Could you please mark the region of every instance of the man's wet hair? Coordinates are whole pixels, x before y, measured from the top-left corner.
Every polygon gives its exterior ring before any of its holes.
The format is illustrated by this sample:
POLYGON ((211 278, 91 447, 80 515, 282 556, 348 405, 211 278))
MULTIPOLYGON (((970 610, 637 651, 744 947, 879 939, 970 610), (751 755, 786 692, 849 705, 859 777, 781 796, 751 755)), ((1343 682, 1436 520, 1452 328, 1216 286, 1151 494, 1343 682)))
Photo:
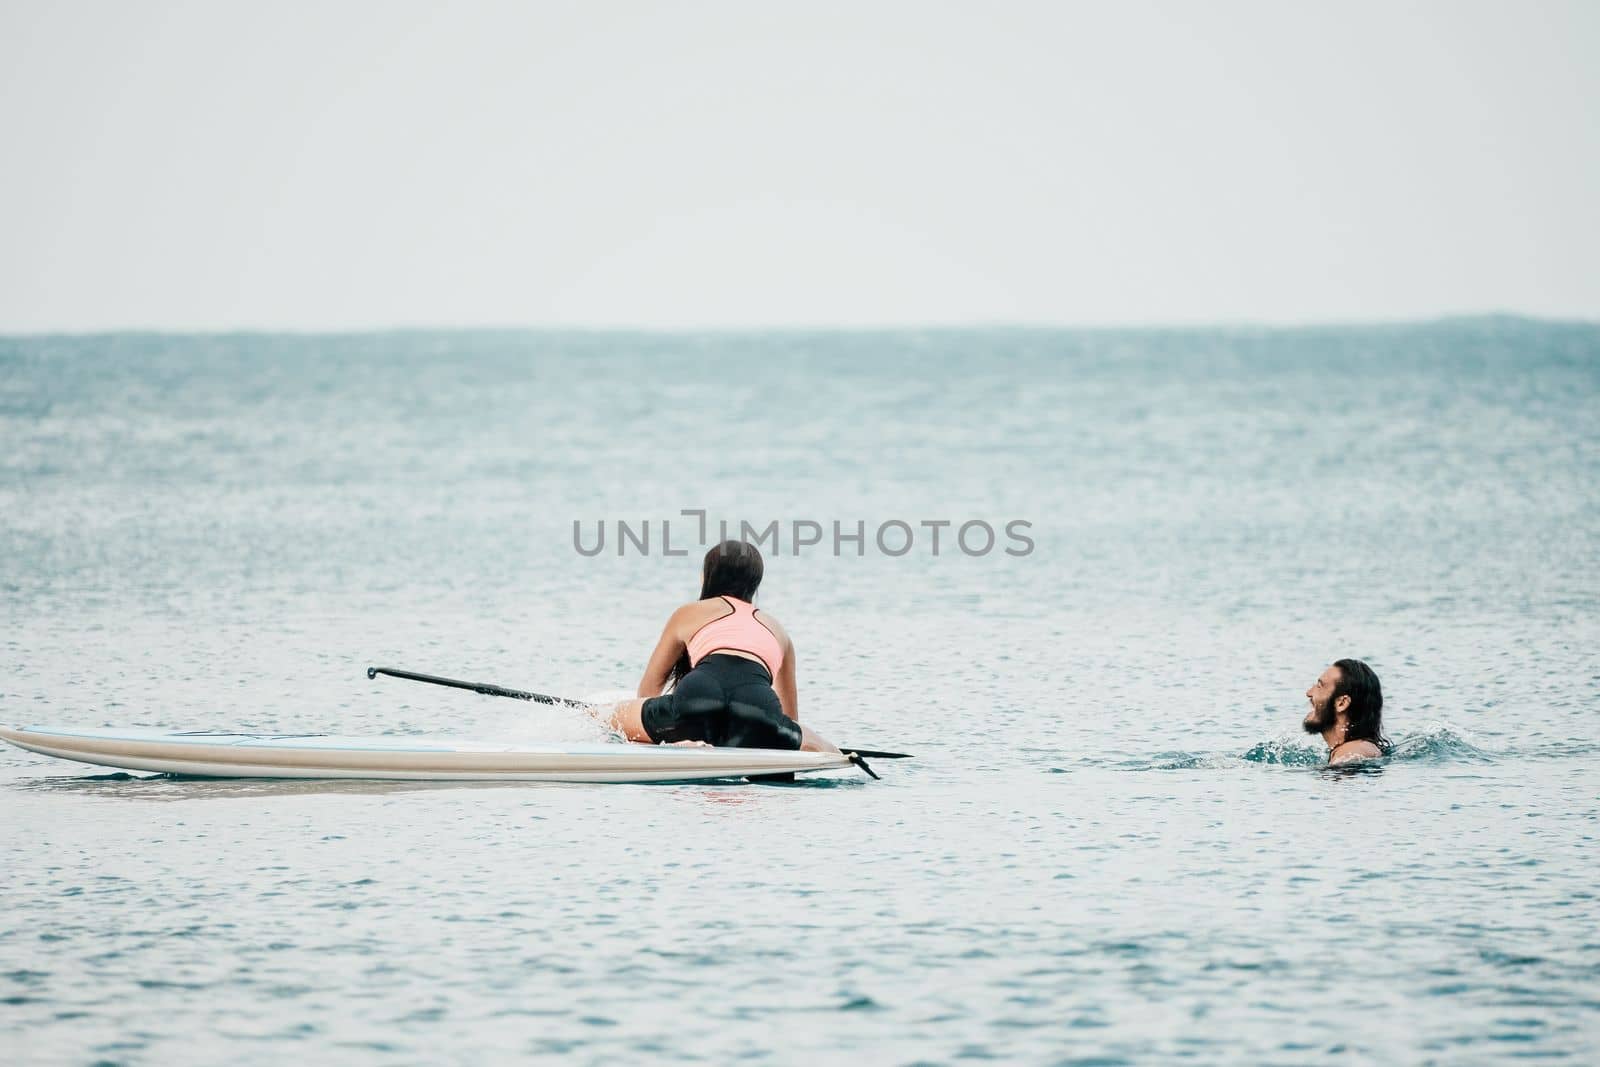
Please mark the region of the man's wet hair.
POLYGON ((1344 741, 1367 740, 1387 751, 1389 744, 1382 731, 1382 717, 1383 699, 1381 685, 1375 672, 1362 661, 1353 659, 1340 659, 1333 664, 1339 671, 1340 677, 1329 700, 1335 701, 1341 696, 1349 696, 1350 704, 1346 711, 1347 725, 1344 741))

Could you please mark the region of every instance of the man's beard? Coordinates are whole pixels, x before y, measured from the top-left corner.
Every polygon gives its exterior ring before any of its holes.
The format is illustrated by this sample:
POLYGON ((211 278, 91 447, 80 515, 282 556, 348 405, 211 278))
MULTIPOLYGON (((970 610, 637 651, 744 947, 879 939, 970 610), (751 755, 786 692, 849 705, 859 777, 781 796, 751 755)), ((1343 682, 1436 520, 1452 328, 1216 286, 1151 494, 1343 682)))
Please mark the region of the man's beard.
POLYGON ((1332 696, 1320 706, 1313 704, 1312 709, 1303 722, 1303 730, 1309 734, 1322 734, 1336 725, 1337 719, 1332 696))

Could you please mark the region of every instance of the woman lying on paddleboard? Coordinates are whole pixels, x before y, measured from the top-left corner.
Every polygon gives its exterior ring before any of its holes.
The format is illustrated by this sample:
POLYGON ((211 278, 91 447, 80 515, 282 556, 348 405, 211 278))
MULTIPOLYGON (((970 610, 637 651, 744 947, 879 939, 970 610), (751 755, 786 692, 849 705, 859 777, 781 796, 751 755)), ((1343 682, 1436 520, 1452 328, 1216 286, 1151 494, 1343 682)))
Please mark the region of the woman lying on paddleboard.
POLYGON ((794 646, 780 622, 751 604, 765 570, 757 547, 741 541, 726 541, 710 549, 704 559, 700 600, 679 607, 667 621, 637 689, 639 698, 622 703, 610 718, 610 726, 632 741, 667 743, 699 742, 717 746, 836 752, 838 748, 798 723, 794 646))

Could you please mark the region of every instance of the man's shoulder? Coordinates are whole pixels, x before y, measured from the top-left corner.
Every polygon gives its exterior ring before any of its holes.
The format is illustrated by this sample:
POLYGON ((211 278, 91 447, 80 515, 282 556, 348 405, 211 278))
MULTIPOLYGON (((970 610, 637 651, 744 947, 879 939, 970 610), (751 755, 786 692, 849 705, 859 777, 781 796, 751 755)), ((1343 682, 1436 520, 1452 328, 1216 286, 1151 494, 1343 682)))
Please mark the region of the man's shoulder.
POLYGON ((1329 761, 1330 765, 1381 757, 1385 753, 1375 742, 1363 739, 1344 742, 1330 751, 1329 761))

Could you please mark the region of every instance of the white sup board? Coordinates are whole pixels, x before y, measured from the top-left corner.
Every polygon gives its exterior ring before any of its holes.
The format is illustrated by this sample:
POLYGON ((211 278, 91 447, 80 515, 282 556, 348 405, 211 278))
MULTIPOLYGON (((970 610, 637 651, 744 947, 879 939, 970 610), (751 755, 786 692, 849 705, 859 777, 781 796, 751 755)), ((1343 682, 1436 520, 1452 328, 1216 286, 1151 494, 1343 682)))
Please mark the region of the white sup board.
POLYGON ((175 732, 147 729, 85 729, 32 726, 0 729, 0 738, 28 751, 99 766, 221 778, 275 778, 645 783, 690 781, 849 768, 850 760, 841 754, 761 749, 605 743, 505 744, 416 736, 376 737, 175 732))

